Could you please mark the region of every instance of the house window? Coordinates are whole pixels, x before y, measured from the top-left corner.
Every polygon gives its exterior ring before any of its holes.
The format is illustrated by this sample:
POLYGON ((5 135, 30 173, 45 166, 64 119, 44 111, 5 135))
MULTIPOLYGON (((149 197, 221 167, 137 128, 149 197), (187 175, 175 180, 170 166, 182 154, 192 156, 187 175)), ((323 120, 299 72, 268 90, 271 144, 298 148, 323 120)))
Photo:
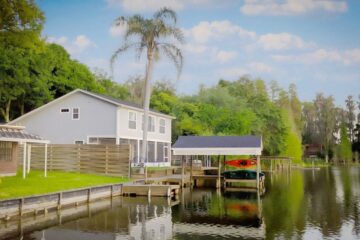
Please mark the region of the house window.
POLYGON ((129 110, 129 121, 128 125, 129 129, 136 129, 136 113, 134 112, 130 112, 129 110))
POLYGON ((82 140, 77 140, 76 139, 75 144, 84 144, 84 141, 82 140))
POLYGON ((60 111, 62 113, 68 113, 70 111, 69 108, 61 108, 60 111))
POLYGON ((78 108, 73 108, 72 115, 72 119, 74 120, 78 120, 80 117, 80 109, 78 108))
POLYGON ((12 145, 13 146, 11 142, 0 142, 0 162, 9 162, 13 161, 12 149, 12 145))
MULTIPOLYGON (((148 131, 151 132, 155 132, 155 117, 151 116, 149 116, 148 125, 148 131)), ((142 115, 142 131, 144 128, 144 115, 142 115)))
POLYGON ((99 143, 99 139, 96 137, 89 137, 88 143, 91 144, 98 144, 99 143))
POLYGON ((89 137, 88 139, 88 143, 91 144, 116 144, 116 138, 108 137, 89 137))
POLYGON ((164 134, 165 132, 165 119, 161 118, 160 117, 159 124, 159 132, 164 134))

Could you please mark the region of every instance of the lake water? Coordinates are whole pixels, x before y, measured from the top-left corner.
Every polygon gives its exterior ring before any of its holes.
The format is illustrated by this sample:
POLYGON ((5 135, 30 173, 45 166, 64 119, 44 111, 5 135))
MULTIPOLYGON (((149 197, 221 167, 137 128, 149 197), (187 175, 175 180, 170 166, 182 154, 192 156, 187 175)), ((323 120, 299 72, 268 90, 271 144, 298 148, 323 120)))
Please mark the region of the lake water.
POLYGON ((76 208, 63 210, 59 213, 50 213, 46 216, 39 216, 14 223, 0 224, 0 232, 6 233, 0 239, 33 239, 46 240, 53 239, 57 240, 84 239, 88 240, 97 239, 101 240, 110 239, 116 240, 129 239, 195 239, 278 239, 360 239, 360 168, 324 168, 320 170, 292 170, 291 174, 285 173, 266 174, 266 192, 261 196, 256 192, 225 191, 220 192, 212 189, 203 189, 185 190, 178 200, 169 201, 164 198, 138 198, 121 197, 96 202, 88 206, 80 206, 76 208))

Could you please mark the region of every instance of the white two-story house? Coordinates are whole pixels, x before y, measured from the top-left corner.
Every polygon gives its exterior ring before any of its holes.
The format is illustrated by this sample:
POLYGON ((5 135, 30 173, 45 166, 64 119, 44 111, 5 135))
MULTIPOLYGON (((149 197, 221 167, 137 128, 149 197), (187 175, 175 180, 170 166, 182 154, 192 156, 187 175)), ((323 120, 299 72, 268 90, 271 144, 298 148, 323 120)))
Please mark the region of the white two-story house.
MULTIPOLYGON (((129 143, 131 146, 131 156, 134 166, 139 162, 142 143, 143 125, 143 111, 140 106, 117 99, 79 89, 77 89, 38 108, 10 122, 11 125, 20 125, 25 126, 28 131, 42 136, 53 144, 116 144, 129 143)), ((171 156, 170 152, 171 144, 171 124, 174 117, 154 111, 150 111, 148 129, 148 147, 147 166, 169 166, 171 162, 171 156)))

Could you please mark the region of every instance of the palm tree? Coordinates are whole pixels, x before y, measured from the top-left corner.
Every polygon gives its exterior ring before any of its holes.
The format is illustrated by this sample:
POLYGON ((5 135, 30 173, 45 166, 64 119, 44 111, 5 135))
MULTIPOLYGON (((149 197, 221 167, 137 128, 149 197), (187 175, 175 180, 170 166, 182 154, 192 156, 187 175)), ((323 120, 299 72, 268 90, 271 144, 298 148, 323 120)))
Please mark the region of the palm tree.
POLYGON ((177 47, 176 43, 184 43, 184 37, 182 32, 177 26, 176 28, 177 18, 176 13, 172 10, 165 7, 154 13, 153 18, 147 19, 139 15, 134 15, 128 18, 121 16, 115 20, 114 24, 125 29, 123 45, 115 51, 111 58, 111 67, 119 55, 131 48, 135 48, 137 58, 140 59, 144 51, 146 51, 146 58, 147 56, 145 75, 144 79, 145 83, 143 101, 144 118, 143 123, 143 141, 140 159, 141 165, 144 165, 147 159, 147 146, 148 120, 151 91, 151 81, 154 62, 159 59, 161 55, 164 55, 173 62, 177 70, 179 78, 183 64, 183 59, 181 50, 177 47))

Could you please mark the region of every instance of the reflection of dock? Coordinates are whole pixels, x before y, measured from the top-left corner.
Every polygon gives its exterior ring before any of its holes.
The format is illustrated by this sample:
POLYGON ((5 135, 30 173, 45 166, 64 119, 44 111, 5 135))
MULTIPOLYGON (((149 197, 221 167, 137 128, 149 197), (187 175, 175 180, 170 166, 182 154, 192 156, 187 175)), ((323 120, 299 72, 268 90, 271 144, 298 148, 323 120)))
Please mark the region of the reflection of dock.
POLYGON ((181 203, 174 208, 180 208, 173 217, 174 219, 174 232, 177 236, 181 235, 183 239, 191 238, 197 235, 202 236, 206 236, 226 238, 259 238, 261 239, 265 237, 265 226, 262 219, 262 203, 259 192, 255 189, 245 189, 246 193, 236 188, 236 192, 227 191, 222 194, 222 191, 200 190, 193 191, 191 190, 185 191, 186 197, 183 197, 181 203))
MULTIPOLYGON (((168 211, 173 206, 179 204, 179 201, 173 201, 169 198, 152 198, 149 202, 149 199, 140 197, 135 198, 127 197, 116 197, 111 199, 103 199, 84 205, 80 205, 76 207, 67 208, 57 211, 51 211, 46 214, 40 214, 36 216, 25 216, 19 219, 16 219, 5 222, 0 222, 0 239, 16 238, 20 238, 25 235, 33 232, 54 227, 60 228, 65 231, 75 234, 79 230, 89 232, 89 237, 92 230, 97 232, 94 239, 98 239, 100 234, 107 234, 120 231, 118 229, 123 229, 123 234, 129 236, 132 231, 130 228, 131 219, 139 219, 139 208, 146 208, 147 218, 155 218, 164 215, 169 215, 168 211), (135 212, 137 216, 132 216, 135 212)), ((50 235, 60 231, 56 229, 46 230, 46 235, 49 239, 53 239, 50 235)), ((75 239, 74 235, 71 239, 75 239)))
POLYGON ((202 236, 208 236, 222 238, 226 237, 233 238, 239 238, 260 239, 264 239, 266 234, 265 233, 265 228, 262 224, 259 228, 253 228, 242 226, 236 226, 232 225, 228 226, 220 225, 215 225, 199 224, 195 225, 190 223, 175 223, 173 228, 174 234, 178 235, 187 236, 187 237, 183 239, 188 239, 192 238, 197 235, 202 236))

